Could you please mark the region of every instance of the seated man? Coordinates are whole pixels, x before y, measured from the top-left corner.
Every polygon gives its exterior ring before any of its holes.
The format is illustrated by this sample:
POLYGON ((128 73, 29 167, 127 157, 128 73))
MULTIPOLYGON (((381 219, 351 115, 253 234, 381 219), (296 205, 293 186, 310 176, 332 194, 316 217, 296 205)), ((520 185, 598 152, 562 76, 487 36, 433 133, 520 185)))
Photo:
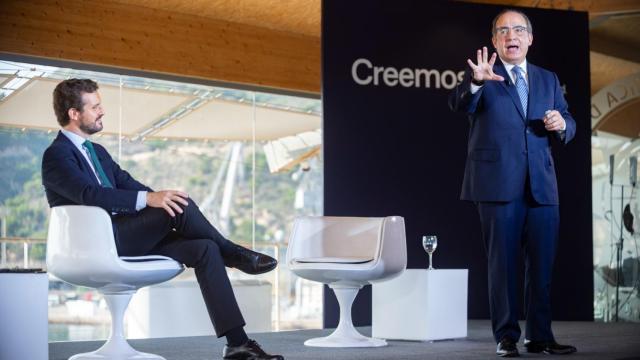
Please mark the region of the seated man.
POLYGON ((101 207, 111 214, 117 248, 120 256, 138 256, 154 254, 168 256, 194 269, 214 328, 218 337, 225 336, 227 340, 223 353, 224 359, 284 359, 279 355, 271 355, 264 352, 256 342, 248 338, 243 328, 245 323, 235 298, 225 267, 233 267, 250 274, 259 274, 273 270, 277 265, 277 261, 269 256, 255 252, 235 244, 225 238, 213 227, 185 192, 173 190, 155 191, 137 181, 128 173, 118 166, 103 147, 88 140, 91 135, 103 129, 102 119, 105 113, 102 107, 97 83, 88 79, 69 79, 57 84, 53 94, 53 104, 58 123, 62 128, 57 137, 44 153, 42 165, 42 180, 50 207, 65 205, 87 205, 101 207))

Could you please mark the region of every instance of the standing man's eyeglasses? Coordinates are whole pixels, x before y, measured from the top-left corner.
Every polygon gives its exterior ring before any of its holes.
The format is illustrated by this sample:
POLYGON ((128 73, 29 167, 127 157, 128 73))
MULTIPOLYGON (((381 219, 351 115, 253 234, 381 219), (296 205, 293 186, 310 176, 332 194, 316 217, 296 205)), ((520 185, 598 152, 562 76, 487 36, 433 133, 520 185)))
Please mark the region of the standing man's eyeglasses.
POLYGON ((516 35, 520 36, 524 35, 528 32, 528 28, 524 26, 514 26, 512 27, 499 27, 495 29, 495 33, 499 36, 506 36, 509 32, 509 30, 513 30, 516 35))

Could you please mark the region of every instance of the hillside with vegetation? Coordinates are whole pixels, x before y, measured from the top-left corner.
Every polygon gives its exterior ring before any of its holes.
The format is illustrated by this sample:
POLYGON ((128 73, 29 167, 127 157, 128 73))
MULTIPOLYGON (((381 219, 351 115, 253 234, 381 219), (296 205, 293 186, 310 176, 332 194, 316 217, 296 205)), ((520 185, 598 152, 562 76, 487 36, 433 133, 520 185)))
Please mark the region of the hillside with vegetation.
MULTIPOLYGON (((312 171, 303 172, 299 169, 284 173, 270 174, 261 144, 256 146, 255 173, 255 199, 252 196, 252 157, 253 147, 251 143, 242 143, 241 154, 237 170, 232 177, 234 184, 228 221, 220 218, 220 205, 227 175, 231 148, 235 142, 193 142, 153 140, 142 142, 129 142, 125 140, 122 144, 120 165, 138 180, 156 190, 169 189, 185 190, 199 205, 206 199, 214 199, 204 211, 209 220, 217 226, 223 221, 222 232, 236 241, 250 244, 253 229, 252 218, 255 210, 257 242, 285 241, 294 217, 299 213, 316 214, 321 213, 322 173, 318 159, 312 160, 312 171), (296 194, 301 189, 306 189, 305 195, 304 207, 295 208, 296 194), (251 207, 255 200, 255 209, 251 207)), ((42 154, 57 132, 0 128, 0 216, 6 223, 6 237, 19 237, 37 239, 45 239, 49 211, 41 181, 40 171, 42 154)), ((112 136, 102 136, 91 139, 105 146, 114 158, 118 159, 118 147, 117 138, 112 136)), ((31 256, 44 257, 44 251, 38 251, 31 256)))

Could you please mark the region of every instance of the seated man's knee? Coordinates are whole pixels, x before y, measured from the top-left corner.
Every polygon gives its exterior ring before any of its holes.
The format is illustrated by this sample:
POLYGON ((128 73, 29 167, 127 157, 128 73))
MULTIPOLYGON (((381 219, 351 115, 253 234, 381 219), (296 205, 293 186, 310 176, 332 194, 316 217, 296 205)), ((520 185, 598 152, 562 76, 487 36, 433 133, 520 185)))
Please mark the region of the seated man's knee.
POLYGON ((178 203, 178 204, 183 211, 187 213, 197 211, 199 211, 199 207, 198 206, 191 198, 187 198, 186 200, 188 205, 185 205, 181 203, 178 203))

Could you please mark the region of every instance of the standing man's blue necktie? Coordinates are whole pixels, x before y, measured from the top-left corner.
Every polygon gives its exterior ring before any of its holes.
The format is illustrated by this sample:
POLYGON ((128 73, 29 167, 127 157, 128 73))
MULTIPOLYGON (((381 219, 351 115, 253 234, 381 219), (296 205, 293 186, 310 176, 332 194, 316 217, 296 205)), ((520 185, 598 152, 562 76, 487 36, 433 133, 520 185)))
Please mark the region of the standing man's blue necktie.
POLYGON ((99 161, 95 151, 93 145, 90 141, 86 140, 83 144, 88 150, 90 155, 91 161, 96 172, 97 173, 102 187, 109 188, 113 188, 113 187, 105 173, 99 161))
POLYGON ((528 86, 526 81, 523 75, 523 70, 518 66, 514 66, 512 69, 516 79, 515 83, 524 113, 525 118, 527 114, 528 100, 528 86))

